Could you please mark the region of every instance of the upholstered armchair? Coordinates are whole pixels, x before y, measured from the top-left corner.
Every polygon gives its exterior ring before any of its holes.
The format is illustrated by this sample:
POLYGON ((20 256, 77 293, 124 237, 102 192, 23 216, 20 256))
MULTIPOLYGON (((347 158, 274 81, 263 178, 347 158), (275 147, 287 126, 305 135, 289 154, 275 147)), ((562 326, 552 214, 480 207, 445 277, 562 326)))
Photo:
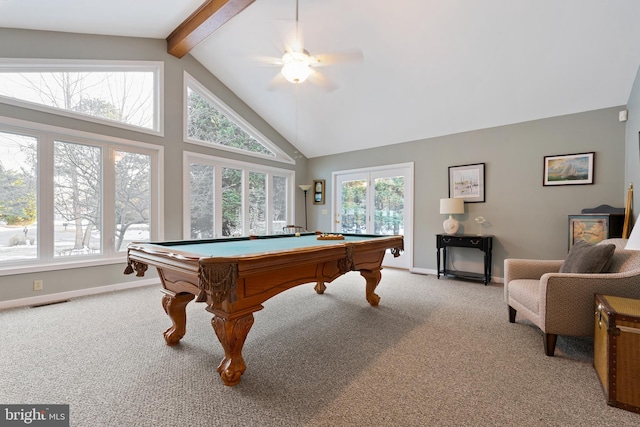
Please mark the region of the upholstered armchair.
POLYGON ((640 251, 625 250, 626 239, 607 239, 597 245, 614 244, 615 248, 603 273, 559 273, 565 260, 540 260, 506 259, 504 265, 504 300, 508 304, 509 322, 514 324, 517 316, 528 320, 543 331, 544 350, 547 356, 553 356, 558 335, 573 336, 588 336, 594 334, 594 297, 595 293, 640 299, 640 251))

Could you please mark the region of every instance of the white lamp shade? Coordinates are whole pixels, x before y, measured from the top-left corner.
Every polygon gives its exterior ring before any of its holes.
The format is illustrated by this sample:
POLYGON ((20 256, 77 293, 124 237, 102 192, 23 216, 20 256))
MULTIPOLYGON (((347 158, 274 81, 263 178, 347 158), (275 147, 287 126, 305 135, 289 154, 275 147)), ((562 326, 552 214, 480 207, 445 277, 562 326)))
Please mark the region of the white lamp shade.
POLYGON ((464 213, 464 200, 460 198, 448 198, 444 199, 440 199, 440 214, 460 214, 464 213))
POLYGON ((307 191, 311 188, 311 185, 305 184, 303 185, 299 185, 299 187, 301 190, 306 192, 307 191))
POLYGON ((630 250, 640 250, 640 225, 638 224, 639 220, 633 228, 630 236, 625 247, 625 249, 630 250))

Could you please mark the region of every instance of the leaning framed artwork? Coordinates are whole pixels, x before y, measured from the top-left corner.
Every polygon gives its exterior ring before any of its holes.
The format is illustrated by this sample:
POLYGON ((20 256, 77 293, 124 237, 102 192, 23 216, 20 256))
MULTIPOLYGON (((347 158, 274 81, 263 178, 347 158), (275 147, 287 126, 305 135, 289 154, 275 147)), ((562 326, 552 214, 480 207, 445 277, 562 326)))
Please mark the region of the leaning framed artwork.
POLYGON ((466 202, 470 203, 479 202, 485 202, 485 163, 454 166, 449 166, 449 198, 462 198, 466 202))
POLYGON ((549 156, 544 156, 544 167, 543 186, 572 185, 594 184, 594 164, 595 152, 549 156))
POLYGON ((601 215, 593 214, 585 214, 581 215, 568 215, 569 225, 569 251, 576 242, 582 240, 592 244, 596 244, 608 238, 609 238, 610 222, 610 215, 606 214, 601 215))

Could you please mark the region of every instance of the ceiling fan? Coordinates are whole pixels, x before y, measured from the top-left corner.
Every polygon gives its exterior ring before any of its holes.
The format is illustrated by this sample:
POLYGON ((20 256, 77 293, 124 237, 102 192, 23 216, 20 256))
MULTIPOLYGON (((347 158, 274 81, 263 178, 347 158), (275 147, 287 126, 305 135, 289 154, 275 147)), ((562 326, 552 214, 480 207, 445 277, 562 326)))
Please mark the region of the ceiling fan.
POLYGON ((299 14, 299 0, 296 0, 295 19, 295 30, 292 42, 288 43, 281 58, 274 58, 268 62, 274 65, 278 65, 282 67, 279 74, 272 81, 270 88, 282 82, 282 78, 290 83, 299 84, 308 80, 313 83, 322 86, 328 90, 333 90, 336 86, 333 84, 316 69, 319 67, 340 62, 361 61, 363 57, 362 52, 358 49, 346 53, 330 55, 331 54, 312 55, 304 48, 300 29, 299 14))

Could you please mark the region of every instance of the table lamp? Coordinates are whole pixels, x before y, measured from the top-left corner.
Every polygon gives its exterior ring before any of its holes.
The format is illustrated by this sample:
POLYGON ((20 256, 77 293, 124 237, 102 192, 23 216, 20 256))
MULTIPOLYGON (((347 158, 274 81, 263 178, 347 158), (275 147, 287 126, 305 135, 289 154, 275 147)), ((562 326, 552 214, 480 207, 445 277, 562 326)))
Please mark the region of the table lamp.
POLYGON ((444 230, 446 234, 456 234, 459 228, 459 223, 454 217, 453 219, 453 214, 460 214, 464 213, 464 200, 460 198, 447 198, 443 199, 440 199, 440 214, 448 214, 449 218, 444 221, 443 224, 444 230))

